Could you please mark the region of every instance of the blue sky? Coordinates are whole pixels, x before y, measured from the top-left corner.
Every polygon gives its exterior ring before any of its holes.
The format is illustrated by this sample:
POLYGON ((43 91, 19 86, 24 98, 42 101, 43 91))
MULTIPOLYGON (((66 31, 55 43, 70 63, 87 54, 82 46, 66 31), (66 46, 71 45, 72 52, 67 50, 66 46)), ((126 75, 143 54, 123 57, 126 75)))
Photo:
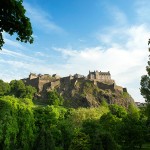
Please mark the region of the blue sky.
POLYGON ((43 74, 45 73, 52 74, 56 73, 62 76, 66 76, 70 74, 81 73, 79 74, 87 75, 89 70, 110 71, 113 79, 115 80, 117 84, 127 88, 132 97, 137 101, 145 101, 140 94, 140 80, 142 75, 146 73, 145 68, 148 58, 148 49, 147 42, 150 37, 150 30, 149 26, 150 20, 149 13, 150 15, 150 4, 149 0, 91 0, 24 0, 23 5, 27 11, 26 15, 30 18, 33 28, 34 44, 27 44, 21 43, 15 40, 15 35, 11 37, 7 33, 3 33, 5 44, 2 51, 0 53, 0 78, 8 82, 14 79, 27 78, 30 72, 43 74))

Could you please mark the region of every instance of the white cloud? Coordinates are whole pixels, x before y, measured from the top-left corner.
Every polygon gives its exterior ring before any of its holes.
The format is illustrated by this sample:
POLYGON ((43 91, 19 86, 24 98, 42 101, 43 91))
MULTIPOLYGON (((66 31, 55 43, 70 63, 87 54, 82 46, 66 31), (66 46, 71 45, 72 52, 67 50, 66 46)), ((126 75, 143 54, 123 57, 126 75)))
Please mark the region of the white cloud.
POLYGON ((68 48, 70 49, 66 48, 68 49, 62 48, 52 47, 52 49, 58 52, 60 52, 65 56, 74 56, 79 52, 76 50, 72 50, 72 48, 68 48))
MULTIPOLYGON (((142 75, 146 73, 145 68, 148 59, 147 40, 149 37, 150 31, 145 24, 139 26, 134 26, 126 28, 118 28, 118 30, 111 28, 111 33, 109 28, 105 30, 105 36, 109 34, 110 40, 110 44, 107 44, 104 39, 103 43, 109 45, 106 47, 100 47, 100 46, 81 49, 73 49, 72 47, 66 48, 59 48, 55 47, 51 48, 58 54, 61 61, 58 63, 57 58, 53 61, 46 62, 38 58, 38 55, 42 56, 46 58, 44 53, 40 52, 34 53, 37 55, 36 59, 30 56, 26 55, 22 53, 13 52, 9 50, 5 49, 1 52, 4 54, 13 57, 17 57, 21 59, 12 60, 8 59, 9 60, 1 59, 0 64, 4 64, 17 72, 23 70, 22 74, 23 78, 26 73, 27 76, 30 72, 41 73, 47 73, 51 74, 56 73, 62 76, 66 76, 70 74, 81 73, 79 74, 87 75, 89 70, 110 71, 113 79, 115 79, 117 84, 128 88, 129 93, 131 94, 136 101, 144 101, 140 95, 140 90, 139 92, 140 84, 140 79, 142 75), (121 38, 125 40, 121 43, 118 39, 118 36, 122 36, 121 38)), ((17 78, 22 75, 20 74, 17 76, 13 75, 17 78)), ((10 78, 7 76, 8 80, 10 78)), ((103 38, 100 41, 102 42, 103 38)))
POLYGON ((17 41, 14 41, 7 38, 4 38, 5 44, 8 45, 21 49, 25 48, 17 41))
POLYGON ((17 52, 13 51, 3 48, 1 52, 0 50, 0 54, 7 55, 7 56, 10 55, 8 56, 19 57, 23 57, 21 58, 29 57, 20 52, 17 52))
POLYGON ((145 68, 148 58, 148 52, 147 41, 149 37, 150 31, 146 26, 147 25, 142 25, 138 26, 135 26, 129 27, 124 30, 118 28, 118 32, 115 28, 115 35, 112 28, 112 33, 113 34, 109 33, 110 30, 108 29, 108 34, 105 29, 106 35, 110 36, 110 45, 108 45, 107 41, 104 40, 108 46, 105 48, 99 47, 95 47, 87 48, 79 50, 72 49, 56 48, 54 48, 63 54, 61 55, 65 55, 66 62, 64 66, 62 63, 61 67, 65 70, 62 73, 66 75, 72 73, 70 74, 80 73, 86 75, 88 74, 88 70, 110 71, 112 75, 112 78, 115 79, 117 84, 127 87, 130 93, 136 101, 143 101, 143 99, 140 94, 139 87, 140 89, 140 80, 142 75, 146 73, 145 68), (124 40, 123 42, 117 41, 118 36, 121 36, 121 35, 124 40))
MULTIPOLYGON (((117 84, 128 88, 129 93, 131 94, 136 101, 143 101, 139 91, 140 85, 140 79, 142 75, 146 73, 145 68, 148 58, 147 43, 150 34, 150 30, 146 24, 140 24, 141 20, 149 21, 149 6, 149 2, 145 0, 137 0, 136 7, 136 12, 138 15, 139 22, 135 25, 130 26, 128 23, 127 16, 118 8, 114 6, 107 9, 110 11, 112 19, 114 20, 111 27, 107 27, 96 34, 96 38, 99 40, 100 44, 105 45, 104 47, 97 46, 93 47, 89 47, 82 49, 75 49, 71 47, 67 48, 53 47, 54 52, 59 54, 59 58, 55 56, 54 61, 45 62, 46 54, 42 52, 38 51, 34 53, 34 57, 32 54, 26 55, 23 53, 12 51, 9 49, 4 49, 0 53, 6 56, 10 56, 10 59, 0 59, 1 69, 3 64, 9 68, 6 68, 4 72, 0 74, 0 78, 10 80, 13 78, 19 79, 30 73, 28 72, 43 73, 47 73, 51 74, 56 73, 60 74, 62 76, 66 76, 70 74, 81 73, 79 74, 87 75, 89 70, 110 71, 113 79, 115 79, 117 84), (44 60, 39 59, 40 55, 44 60), (38 58, 34 58, 35 55, 38 58)), ((52 16, 39 9, 34 8, 25 2, 25 7, 30 18, 34 25, 40 25, 39 28, 45 31, 52 31, 57 33, 61 33, 65 31, 60 27, 52 20, 52 16)), ((8 44, 16 47, 21 48, 21 45, 16 45, 18 44, 6 39, 8 44)), ((79 41, 84 42, 80 38, 79 41)))

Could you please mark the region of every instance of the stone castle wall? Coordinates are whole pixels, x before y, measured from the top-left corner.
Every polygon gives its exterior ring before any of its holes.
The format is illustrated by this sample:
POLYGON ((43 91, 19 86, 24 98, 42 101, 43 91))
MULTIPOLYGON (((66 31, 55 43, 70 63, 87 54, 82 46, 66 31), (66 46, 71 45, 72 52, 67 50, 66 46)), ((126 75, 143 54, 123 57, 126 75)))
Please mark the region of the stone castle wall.
POLYGON ((117 90, 122 92, 127 90, 126 89, 116 85, 114 80, 111 79, 111 76, 109 72, 101 72, 95 71, 93 72, 89 72, 89 73, 86 79, 86 77, 82 75, 76 74, 74 76, 70 75, 71 76, 61 78, 57 75, 55 74, 52 76, 48 74, 40 75, 41 74, 37 75, 32 73, 30 73, 29 78, 25 79, 22 79, 23 81, 26 85, 30 85, 34 87, 40 92, 47 90, 53 89, 61 84, 66 85, 66 88, 69 88, 68 85, 70 86, 74 85, 74 87, 76 83, 81 80, 81 81, 85 80, 92 81, 95 86, 96 84, 99 88, 104 90, 109 89, 112 91, 117 90))
POLYGON ((115 87, 115 91, 116 90, 123 92, 123 87, 115 85, 114 89, 115 87))
POLYGON ((115 91, 115 87, 114 89, 115 85, 113 84, 106 84, 101 82, 97 82, 98 89, 99 88, 104 90, 108 90, 115 91))
POLYGON ((103 72, 99 71, 101 72, 96 71, 92 72, 89 71, 89 73, 87 77, 89 80, 95 80, 103 82, 111 81, 112 79, 111 80, 111 75, 109 71, 107 72, 103 72))

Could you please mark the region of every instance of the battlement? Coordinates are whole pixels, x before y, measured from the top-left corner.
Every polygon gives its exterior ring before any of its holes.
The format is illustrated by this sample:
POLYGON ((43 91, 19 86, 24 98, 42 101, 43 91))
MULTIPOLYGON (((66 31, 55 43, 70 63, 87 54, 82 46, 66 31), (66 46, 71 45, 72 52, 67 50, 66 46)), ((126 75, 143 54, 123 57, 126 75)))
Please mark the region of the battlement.
POLYGON ((37 78, 39 76, 34 73, 30 73, 29 78, 30 80, 33 79, 37 78))
POLYGON ((62 78, 56 74, 51 75, 47 74, 42 75, 42 74, 35 75, 37 74, 33 73, 30 73, 29 77, 25 79, 22 79, 25 84, 27 85, 31 85, 36 88, 37 88, 38 92, 44 91, 43 90, 43 88, 46 87, 49 89, 52 89, 59 85, 61 83, 68 85, 66 84, 72 83, 72 81, 74 81, 78 82, 78 80, 83 80, 87 81, 88 80, 92 81, 94 85, 96 85, 100 88, 104 89, 108 89, 122 91, 120 92, 126 91, 126 89, 116 85, 114 80, 111 79, 111 75, 109 71, 108 72, 104 72, 100 71, 101 72, 95 71, 93 72, 89 71, 89 73, 86 78, 84 75, 77 74, 77 73, 72 76, 73 75, 70 75, 66 77, 62 77, 62 78))
POLYGON ((112 81, 110 72, 109 71, 107 72, 103 72, 99 71, 101 72, 96 71, 92 72, 89 71, 89 73, 87 77, 87 78, 91 80, 95 80, 103 82, 107 81, 105 82, 112 81))

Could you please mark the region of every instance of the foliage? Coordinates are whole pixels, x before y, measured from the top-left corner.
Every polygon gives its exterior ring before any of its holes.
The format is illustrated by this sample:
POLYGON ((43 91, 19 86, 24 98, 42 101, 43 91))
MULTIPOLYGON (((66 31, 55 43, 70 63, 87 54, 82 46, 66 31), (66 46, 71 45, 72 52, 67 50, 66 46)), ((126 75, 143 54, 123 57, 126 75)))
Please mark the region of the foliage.
MULTIPOLYGON (((150 102, 150 75, 148 72, 148 75, 143 75, 141 79, 141 84, 140 82, 141 86, 141 90, 140 88, 141 92, 141 93, 144 98, 146 102, 150 102)), ((149 65, 147 68, 147 72, 148 70, 150 72, 148 69, 149 69, 149 65)), ((149 60, 148 63, 149 64, 150 64, 149 60)))
POLYGON ((101 129, 102 127, 103 131, 108 132, 112 135, 117 142, 118 142, 119 137, 120 133, 119 130, 121 125, 122 119, 123 118, 118 118, 117 116, 112 114, 109 112, 109 113, 102 115, 101 119, 100 117, 100 121, 101 129))
POLYGON ((69 119, 76 127, 80 127, 81 126, 83 121, 88 120, 92 120, 99 119, 103 114, 108 112, 108 108, 103 106, 95 108, 83 108, 73 109, 69 118, 69 119))
POLYGON ((136 104, 130 104, 128 107, 128 113, 132 116, 138 119, 140 118, 140 111, 137 106, 134 105, 136 104))
MULTIPOLYGON (((150 121, 149 121, 147 116, 150 112, 139 111, 134 105, 130 105, 127 111, 122 107, 114 104, 112 105, 104 105, 97 108, 80 108, 76 109, 70 108, 64 108, 63 106, 53 105, 37 105, 33 104, 32 100, 28 98, 17 98, 13 96, 1 96, 0 99, 0 148, 5 150, 6 149, 10 150, 17 149, 21 149, 25 150, 29 149, 34 150, 34 149, 41 150, 45 149, 56 150, 102 150, 137 149, 147 142, 149 142, 150 121)), ((18 89, 22 89, 23 85, 19 80, 19 82, 13 81, 14 83, 10 85, 17 85, 18 89)))
POLYGON ((25 86, 25 85, 22 80, 12 80, 10 83, 10 87, 11 91, 10 89, 10 94, 16 96, 14 97, 23 98, 27 98, 32 99, 34 94, 36 93, 36 89, 34 87, 30 86, 25 86))
POLYGON ((59 106, 63 105, 64 100, 62 96, 59 95, 57 91, 53 90, 55 91, 50 91, 48 94, 48 103, 51 105, 58 105, 56 106, 61 105, 59 106))
POLYGON ((39 134, 37 138, 36 142, 34 146, 34 149, 39 150, 55 150, 55 143, 52 135, 50 130, 46 130, 43 126, 39 132, 39 134))
MULTIPOLYGON (((150 102, 150 56, 149 54, 149 58, 148 65, 146 67, 147 75, 143 75, 141 78, 141 84, 140 82, 141 86, 141 89, 140 90, 142 95, 145 99, 146 102, 150 102)), ((150 44, 150 40, 149 39, 148 46, 150 44)), ((150 49, 149 47, 149 51, 150 53, 150 49)))
POLYGON ((129 115, 125 118, 124 118, 121 126, 120 133, 120 137, 121 145, 122 145, 124 149, 128 149, 132 150, 133 148, 133 150, 137 148, 138 150, 138 147, 141 148, 143 143, 145 142, 146 129, 145 122, 142 121, 144 120, 141 120, 133 116, 129 115))
POLYGON ((120 149, 118 145, 111 134, 108 132, 101 132, 103 133, 99 133, 96 138, 94 142, 94 147, 93 148, 97 150, 101 149, 106 150, 119 150, 120 149))
POLYGON ((107 132, 102 129, 100 123, 99 125, 98 121, 94 120, 88 120, 83 123, 83 127, 82 132, 84 132, 87 136, 88 134, 90 138, 91 148, 93 150, 93 149, 96 150, 102 149, 103 150, 108 149, 115 150, 119 149, 118 145, 114 139, 114 138, 111 134, 111 133, 107 131, 107 132))
POLYGON ((1 49, 4 43, 4 41, 3 37, 2 32, 5 32, 4 31, 12 35, 15 33, 17 34, 17 36, 16 40, 23 42, 28 42, 32 43, 33 41, 32 33, 32 29, 31 24, 29 18, 25 16, 25 14, 26 10, 24 8, 22 4, 23 2, 23 0, 1 0, 0 5, 0 49, 1 49))
POLYGON ((81 132, 77 132, 73 139, 69 148, 69 150, 90 150, 90 140, 89 136, 81 132))
POLYGON ((122 118, 126 116, 127 114, 127 112, 125 108, 121 106, 114 104, 110 105, 109 106, 110 112, 114 115, 119 118, 122 118))
POLYGON ((33 99, 34 94, 38 91, 33 87, 29 85, 30 86, 25 86, 26 92, 25 96, 26 98, 33 99))
POLYGON ((24 149, 28 149, 32 146, 34 138, 34 119, 33 112, 30 105, 26 105, 25 103, 20 100, 16 98, 9 96, 5 96, 7 97, 1 97, 0 100, 0 111, 1 109, 0 118, 0 147, 3 149, 20 149, 20 148, 24 149))
POLYGON ((101 102, 101 106, 108 107, 108 105, 107 100, 103 97, 101 102))
POLYGON ((25 86, 22 80, 17 81, 19 80, 12 80, 10 83, 11 90, 11 94, 15 96, 16 97, 20 98, 21 96, 21 98, 25 97, 26 93, 25 86))
POLYGON ((0 80, 0 96, 3 96, 9 94, 10 90, 10 88, 9 84, 5 82, 2 80, 0 80))

